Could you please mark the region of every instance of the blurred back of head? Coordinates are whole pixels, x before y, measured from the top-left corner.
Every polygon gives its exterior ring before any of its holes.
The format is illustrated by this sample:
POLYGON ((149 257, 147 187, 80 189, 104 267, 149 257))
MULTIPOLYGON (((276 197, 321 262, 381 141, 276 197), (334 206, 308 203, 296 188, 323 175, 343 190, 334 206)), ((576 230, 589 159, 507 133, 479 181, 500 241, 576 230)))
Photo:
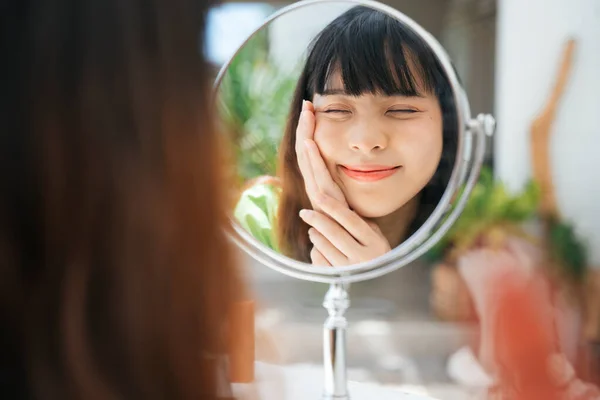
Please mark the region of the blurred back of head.
POLYGON ((216 399, 216 380, 212 356, 223 352, 220 329, 237 281, 220 228, 223 214, 220 209, 222 180, 216 169, 219 155, 209 99, 209 69, 202 56, 203 30, 209 0, 10 0, 0 3, 0 257, 0 393, 8 398, 97 399, 216 399))

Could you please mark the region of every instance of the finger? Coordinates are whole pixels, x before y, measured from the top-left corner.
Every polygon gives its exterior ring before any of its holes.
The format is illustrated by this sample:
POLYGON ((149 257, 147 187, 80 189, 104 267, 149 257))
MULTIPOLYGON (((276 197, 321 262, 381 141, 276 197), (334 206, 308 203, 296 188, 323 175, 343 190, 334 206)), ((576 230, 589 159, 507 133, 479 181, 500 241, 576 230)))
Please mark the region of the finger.
POLYGON ((316 144, 313 140, 307 139, 306 138, 305 143, 308 155, 309 163, 312 170, 316 185, 318 190, 331 196, 335 195, 337 185, 332 178, 330 173, 316 144))
POLYGON ((312 138, 314 134, 315 119, 310 107, 304 102, 302 111, 300 115, 299 122, 296 131, 296 140, 295 147, 298 165, 301 174, 304 180, 307 192, 316 192, 316 184, 314 180, 314 175, 311 168, 306 148, 304 141, 308 138, 312 138))
MULTIPOLYGON (((323 213, 311 210, 301 210, 300 216, 307 224, 316 229, 319 233, 327 238, 331 244, 347 257, 352 258, 361 246, 348 232, 335 221, 323 213)), ((327 257, 329 255, 322 253, 327 257)))
POLYGON ((298 125, 296 129, 296 143, 295 141, 296 152, 299 153, 304 149, 304 141, 307 139, 313 139, 314 135, 315 123, 315 116, 310 102, 304 100, 302 110, 299 117, 298 125))
POLYGON ((304 172, 301 171, 303 176, 306 191, 309 198, 314 208, 315 198, 319 192, 319 188, 316 179, 314 170, 309 158, 307 154, 307 150, 306 145, 303 150, 304 156, 304 172))
POLYGON ((378 233, 381 233, 381 231, 380 227, 376 223, 371 221, 365 220, 365 221, 371 229, 378 233))
POLYGON ((309 237, 314 246, 332 266, 339 266, 348 265, 348 258, 343 254, 323 235, 312 227, 309 231, 309 237))
POLYGON ((332 266, 331 264, 316 247, 313 247, 310 253, 311 261, 313 265, 320 266, 332 266))
POLYGON ((370 244, 375 240, 378 239, 379 233, 378 231, 373 229, 369 224, 355 212, 349 209, 345 204, 334 198, 325 194, 319 194, 316 199, 319 208, 341 226, 361 244, 366 246, 370 244))
POLYGON ((309 100, 305 100, 303 107, 307 107, 305 108, 310 111, 314 114, 315 110, 314 108, 314 104, 310 101, 309 100))

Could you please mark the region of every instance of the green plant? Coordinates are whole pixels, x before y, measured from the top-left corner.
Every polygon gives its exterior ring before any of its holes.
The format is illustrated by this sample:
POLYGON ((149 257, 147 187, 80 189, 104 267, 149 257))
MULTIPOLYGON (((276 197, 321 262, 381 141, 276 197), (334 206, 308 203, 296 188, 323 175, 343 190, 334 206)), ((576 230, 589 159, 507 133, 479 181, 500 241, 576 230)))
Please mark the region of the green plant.
POLYGON ((548 241, 549 255, 551 259, 558 268, 560 273, 565 277, 575 282, 582 282, 586 275, 588 263, 587 247, 577 235, 572 225, 564 221, 557 219, 548 219, 548 241))
MULTIPOLYGON (((448 256, 451 250, 454 257, 480 243, 481 239, 487 235, 489 246, 489 239, 495 237, 500 239, 507 234, 525 235, 520 224, 530 219, 536 217, 541 195, 539 187, 534 181, 530 181, 521 193, 512 196, 508 194, 504 184, 493 179, 493 175, 490 169, 484 168, 461 215, 443 238, 427 253, 427 258, 432 261, 438 260, 448 256)), ((587 270, 587 247, 577 235, 572 225, 557 218, 549 218, 545 221, 547 232, 546 243, 549 259, 562 277, 581 283, 587 270)))
POLYGON ((297 71, 285 72, 269 58, 268 30, 262 30, 249 40, 233 60, 224 76, 219 91, 219 107, 220 117, 231 137, 237 162, 237 173, 240 180, 245 181, 261 175, 276 175, 277 152, 283 133, 298 75, 297 71))
MULTIPOLYGON (((480 177, 472 192, 462 213, 444 237, 428 253, 429 260, 437 260, 443 258, 450 249, 460 252, 472 247, 485 235, 500 235, 504 232, 519 233, 519 225, 535 216, 540 198, 540 190, 536 183, 532 181, 528 183, 522 192, 511 196, 502 182, 494 180, 492 171, 488 168, 482 168, 480 177)), ((462 187, 460 194, 464 191, 462 187)))

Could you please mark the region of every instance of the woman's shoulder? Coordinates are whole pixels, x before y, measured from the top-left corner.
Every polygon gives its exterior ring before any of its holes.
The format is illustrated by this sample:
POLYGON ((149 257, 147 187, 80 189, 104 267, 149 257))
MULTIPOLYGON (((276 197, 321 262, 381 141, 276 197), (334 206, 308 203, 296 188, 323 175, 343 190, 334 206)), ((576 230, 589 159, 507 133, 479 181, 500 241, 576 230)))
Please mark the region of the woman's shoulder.
POLYGON ((234 217, 239 224, 245 229, 255 238, 275 251, 277 247, 274 238, 274 228, 281 189, 276 178, 266 177, 262 179, 256 179, 252 184, 246 185, 241 194, 234 210, 234 217))

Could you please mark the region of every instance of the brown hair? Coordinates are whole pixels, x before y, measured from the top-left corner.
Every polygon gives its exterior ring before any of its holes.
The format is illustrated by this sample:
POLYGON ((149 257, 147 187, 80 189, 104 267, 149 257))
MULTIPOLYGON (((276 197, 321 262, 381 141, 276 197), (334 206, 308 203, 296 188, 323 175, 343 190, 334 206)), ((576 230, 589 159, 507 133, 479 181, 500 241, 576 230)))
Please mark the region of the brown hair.
POLYGON ((292 99, 290 112, 280 148, 279 171, 283 188, 279 205, 277 230, 278 246, 285 255, 309 263, 311 246, 308 236, 308 225, 301 221, 298 214, 301 209, 311 207, 297 161, 295 149, 296 132, 303 100, 312 100, 316 93, 322 93, 331 75, 337 71, 341 72, 345 90, 353 96, 365 93, 398 94, 409 96, 417 96, 417 78, 423 81, 425 90, 436 95, 442 110, 443 126, 443 147, 442 156, 436 172, 419 197, 419 208, 410 228, 411 235, 425 222, 439 202, 449 180, 456 156, 458 131, 457 115, 451 86, 440 63, 426 43, 401 22, 383 12, 364 6, 357 6, 348 10, 325 27, 312 42, 308 52, 308 57, 300 76, 292 99), (415 64, 420 76, 414 77, 411 64, 415 64))
POLYGON ((295 148, 296 132, 301 112, 302 102, 305 98, 305 89, 307 85, 307 74, 303 73, 300 77, 292 99, 291 107, 284 134, 279 150, 279 160, 278 173, 282 190, 279 202, 275 228, 278 247, 283 254, 294 259, 310 263, 310 255, 311 245, 308 235, 309 226, 301 221, 299 217, 300 210, 313 208, 306 192, 302 175, 299 169, 295 148))
POLYGON ((223 320, 240 286, 223 233, 222 187, 216 133, 213 127, 208 66, 202 56, 205 16, 211 0, 81 0, 60 2, 47 0, 10 0, 0 6, 0 75, 5 80, 0 93, 0 354, 0 394, 12 398, 99 399, 217 399, 216 356, 224 352, 223 320))

